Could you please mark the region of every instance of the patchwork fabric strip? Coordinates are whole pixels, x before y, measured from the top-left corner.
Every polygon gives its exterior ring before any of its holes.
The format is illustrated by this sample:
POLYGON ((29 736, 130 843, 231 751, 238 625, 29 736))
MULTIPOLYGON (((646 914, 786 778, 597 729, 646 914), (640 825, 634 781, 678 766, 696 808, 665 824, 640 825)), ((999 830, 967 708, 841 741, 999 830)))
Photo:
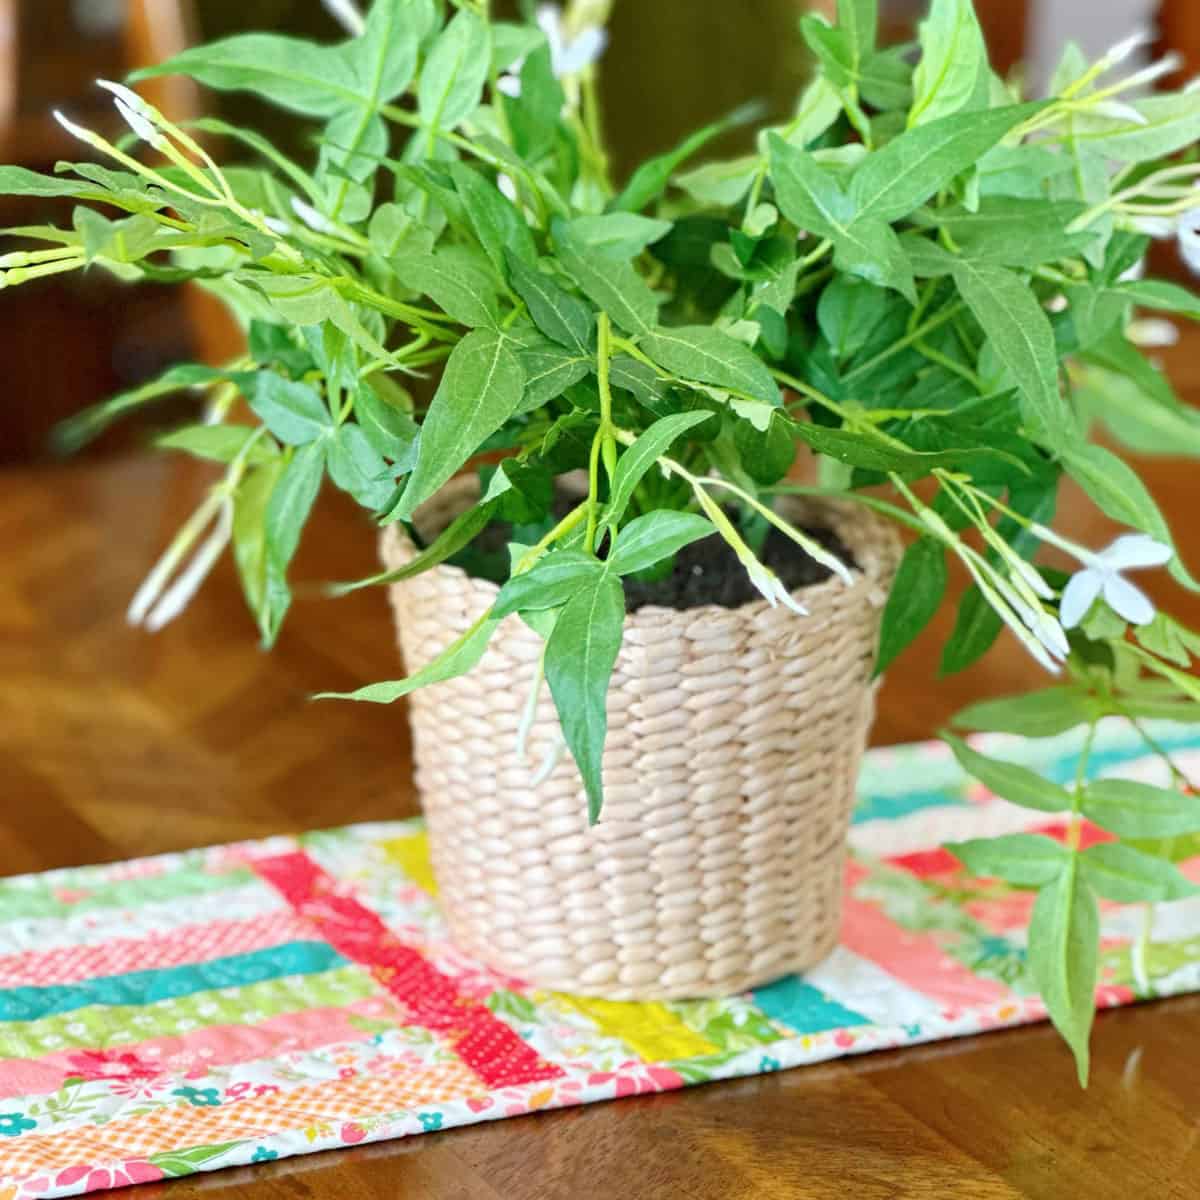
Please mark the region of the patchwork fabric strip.
MULTIPOLYGON (((447 938, 420 822, 380 824, 219 847, 118 864, 0 880, 0 1199, 19 1200, 80 1194, 528 1113, 788 1068, 844 1055, 970 1034, 1044 1018, 1024 957, 1030 893, 966 877, 943 843, 1027 829, 1065 837, 1062 824, 997 799, 966 778, 940 744, 873 751, 865 761, 846 877, 842 940, 834 955, 804 977, 783 978, 750 994, 717 1000, 632 1005, 539 991, 468 960, 447 938)), ((1143 922, 1142 911, 1103 905, 1101 1008, 1200 989, 1200 898, 1157 906, 1146 981, 1136 982, 1129 949, 1143 922)), ((1096 771, 1164 783, 1134 729, 1109 721, 1090 757, 1096 771)), ((1074 778, 1078 740, 1071 736, 1051 740, 981 739, 984 748, 1066 782, 1074 778)), ((1162 724, 1153 733, 1185 766, 1200 772, 1200 730, 1162 724)), ((1199 838, 1179 865, 1200 883, 1199 838)), ((1088 826, 1087 840, 1108 836, 1088 826)))

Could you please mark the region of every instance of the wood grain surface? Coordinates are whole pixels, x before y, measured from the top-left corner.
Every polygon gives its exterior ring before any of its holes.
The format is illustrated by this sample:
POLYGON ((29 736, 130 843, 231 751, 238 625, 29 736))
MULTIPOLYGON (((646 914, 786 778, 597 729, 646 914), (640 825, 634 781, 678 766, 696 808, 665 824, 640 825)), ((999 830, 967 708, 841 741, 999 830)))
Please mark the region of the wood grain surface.
MULTIPOLYGON (((0 875, 111 860, 279 832, 410 815, 416 807, 404 710, 309 702, 315 689, 341 690, 398 673, 393 636, 383 594, 367 591, 336 602, 322 598, 318 581, 357 577, 374 566, 373 532, 341 496, 325 494, 298 563, 297 604, 274 654, 259 653, 230 565, 223 565, 184 619, 155 637, 127 628, 122 617, 132 591, 211 478, 206 469, 172 461, 136 458, 0 474, 0 875)), ((1092 1089, 1081 1094, 1067 1053, 1046 1026, 832 1063, 772 1076, 528 1118, 143 1188, 138 1200, 247 1196, 252 1200, 442 1198, 739 1200, 754 1197, 944 1200, 1132 1200, 1200 1197, 1200 997, 1103 1014, 1097 1023, 1092 1089)), ((949 613, 895 669, 882 694, 876 742, 928 738, 967 700, 1039 685, 1040 671, 1007 641, 973 671, 947 682, 936 679, 937 654, 953 615, 949 613)), ((1196 464, 1159 459, 1146 469, 1194 567, 1200 560, 1196 464)), ((1069 492, 1058 525, 1094 545, 1112 529, 1069 492)), ((1200 395, 1199 338, 1191 338, 1169 356, 1173 375, 1190 398, 1200 395)), ((1196 623, 1200 606, 1161 577, 1147 583, 1155 596, 1196 623)))

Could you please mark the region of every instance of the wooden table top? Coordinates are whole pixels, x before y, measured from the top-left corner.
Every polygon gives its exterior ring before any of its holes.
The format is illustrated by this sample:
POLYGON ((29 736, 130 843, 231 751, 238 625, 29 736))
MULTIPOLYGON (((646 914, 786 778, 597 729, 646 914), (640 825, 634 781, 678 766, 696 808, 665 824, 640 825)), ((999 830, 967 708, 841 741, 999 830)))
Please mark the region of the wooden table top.
MULTIPOLYGON (((203 467, 141 458, 0 474, 0 779, 0 875, 125 858, 275 833, 411 815, 416 806, 404 709, 309 703, 316 689, 343 690, 399 673, 389 615, 378 591, 330 602, 304 586, 275 653, 260 654, 229 563, 224 563, 184 619, 154 637, 127 628, 122 616, 133 590, 207 483, 203 467)), ((146 1187, 139 1196, 297 1197, 545 1200, 560 1197, 774 1198, 1124 1200, 1200 1196, 1200 996, 1107 1013, 1098 1019, 1091 1089, 1080 1093, 1068 1054, 1047 1025, 886 1053, 667 1095, 593 1106, 146 1187)), ((951 618, 947 618, 895 671, 885 687, 875 737, 879 743, 928 737, 967 700, 1039 685, 1039 670, 1009 643, 974 670, 949 682, 935 680, 937 651, 951 618)), ((298 579, 352 579, 373 569, 373 533, 340 497, 325 495, 298 563, 298 579)), ((1159 460, 1148 478, 1176 522, 1193 569, 1200 563, 1200 525, 1194 518, 1195 465, 1159 460)), ((1068 495, 1059 526, 1098 546, 1110 528, 1068 495)), ((1163 579, 1156 597, 1196 623, 1200 607, 1163 579)), ((1176 379, 1190 387, 1193 339, 1173 356, 1176 379)))

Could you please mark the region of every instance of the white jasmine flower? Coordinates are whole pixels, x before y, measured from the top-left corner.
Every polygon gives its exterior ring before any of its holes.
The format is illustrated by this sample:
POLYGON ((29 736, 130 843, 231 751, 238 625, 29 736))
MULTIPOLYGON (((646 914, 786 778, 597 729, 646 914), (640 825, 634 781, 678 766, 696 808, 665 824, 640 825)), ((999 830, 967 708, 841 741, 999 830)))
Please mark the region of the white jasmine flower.
POLYGON ((558 4, 541 4, 537 11, 537 23, 545 35, 550 47, 553 73, 559 78, 577 75, 599 60, 607 46, 608 34, 605 29, 595 26, 584 27, 568 43, 561 8, 558 4))
POLYGON ((151 107, 133 90, 123 85, 107 80, 97 80, 97 84, 112 94, 117 110, 136 135, 157 150, 163 151, 167 144, 165 138, 156 127, 154 122, 158 111, 151 107))
POLYGON ((79 140, 95 148, 103 150, 104 146, 103 140, 94 132, 71 121, 61 110, 55 109, 52 114, 57 123, 73 136, 79 140))
POLYGON ((291 207, 302 222, 315 232, 327 234, 335 232, 335 225, 314 207, 298 197, 294 196, 291 199, 291 207))
POLYGON ((786 588, 776 574, 751 555, 741 560, 753 585, 764 597, 772 607, 776 607, 780 602, 797 614, 804 616, 809 615, 808 610, 797 601, 786 588))
POLYGON ((522 85, 520 77, 520 71, 523 63, 516 63, 511 71, 500 76, 497 81, 497 87, 499 91, 508 96, 515 99, 520 97, 522 93, 522 85))
POLYGON ((500 173, 497 178, 497 185, 498 189, 507 199, 515 204, 518 202, 518 190, 512 178, 508 174, 500 173))
POLYGON ((1127 337, 1134 344, 1142 348, 1153 349, 1174 346, 1180 341, 1180 332, 1177 326, 1170 321, 1162 318, 1144 318, 1130 322, 1126 330, 1127 337))
POLYGON ((354 0, 323 0, 324 7, 342 26, 352 36, 361 36, 365 30, 365 20, 360 10, 354 0))
POLYGON ((1174 557, 1174 549, 1145 534, 1126 534, 1119 537, 1104 550, 1097 553, 1075 545, 1036 525, 1034 532, 1073 554, 1084 566, 1072 577, 1063 592, 1060 607, 1062 625, 1069 630, 1080 624, 1098 598, 1102 596, 1112 610, 1133 625, 1146 625, 1154 620, 1155 606, 1142 591, 1123 577, 1122 571, 1164 566, 1174 557))
POLYGON ((1112 47, 1096 65, 1102 70, 1108 70, 1122 63, 1142 48, 1153 45, 1157 39, 1155 31, 1147 25, 1141 25, 1131 34, 1112 47))
POLYGON ((1177 216, 1165 216, 1143 215, 1132 218, 1129 222, 1130 227, 1135 231, 1160 240, 1176 237, 1181 255, 1193 273, 1200 274, 1200 207, 1194 207, 1177 216))
POLYGON ((264 223, 272 232, 282 236, 289 235, 292 231, 292 226, 286 221, 270 216, 263 216, 264 223))

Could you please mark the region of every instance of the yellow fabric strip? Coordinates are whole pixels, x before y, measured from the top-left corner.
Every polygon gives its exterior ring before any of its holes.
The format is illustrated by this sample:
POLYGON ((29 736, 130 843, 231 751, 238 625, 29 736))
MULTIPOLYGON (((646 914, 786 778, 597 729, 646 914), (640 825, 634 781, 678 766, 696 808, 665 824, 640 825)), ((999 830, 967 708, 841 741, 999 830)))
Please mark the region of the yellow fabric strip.
POLYGON ((398 866, 411 881, 431 896, 436 894, 437 889, 430 861, 429 853, 428 834, 422 831, 402 837, 387 840, 380 843, 389 861, 398 866))
POLYGON ((653 1063, 708 1055, 720 1052, 719 1048, 693 1030, 671 1009, 660 1003, 629 1003, 573 996, 556 993, 555 997, 559 1002, 591 1019, 602 1033, 621 1040, 643 1061, 653 1063))

